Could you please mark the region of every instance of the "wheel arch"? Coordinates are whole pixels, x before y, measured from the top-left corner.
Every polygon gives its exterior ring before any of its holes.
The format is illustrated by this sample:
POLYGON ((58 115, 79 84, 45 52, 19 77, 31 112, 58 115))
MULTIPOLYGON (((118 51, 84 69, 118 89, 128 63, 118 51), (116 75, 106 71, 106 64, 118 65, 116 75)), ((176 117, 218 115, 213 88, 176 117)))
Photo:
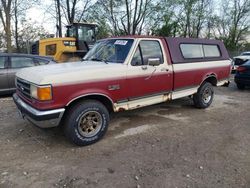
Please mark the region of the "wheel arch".
POLYGON ((90 93, 92 94, 87 94, 76 97, 69 101, 66 105, 66 109, 67 109, 79 102, 85 100, 96 100, 100 102, 107 108, 109 112, 113 112, 114 111, 113 108, 113 104, 114 104, 112 99, 108 96, 104 94, 98 93, 90 93))
POLYGON ((216 74, 212 73, 213 74, 206 75, 205 79, 204 77, 203 80, 200 84, 200 86, 205 82, 209 82, 210 83, 214 86, 216 86, 218 81, 217 78, 216 74))

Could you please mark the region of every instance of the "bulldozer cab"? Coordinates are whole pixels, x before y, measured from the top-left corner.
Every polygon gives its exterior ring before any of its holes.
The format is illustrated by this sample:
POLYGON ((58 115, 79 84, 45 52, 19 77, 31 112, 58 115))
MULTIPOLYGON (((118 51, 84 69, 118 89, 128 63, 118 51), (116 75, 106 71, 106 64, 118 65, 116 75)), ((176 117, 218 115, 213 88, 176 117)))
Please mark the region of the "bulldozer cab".
POLYGON ((95 24, 79 23, 72 23, 74 24, 70 25, 67 26, 66 37, 72 37, 76 39, 76 47, 78 51, 88 51, 96 41, 96 26, 95 24))
POLYGON ((67 28, 66 32, 66 36, 65 37, 53 38, 48 38, 39 40, 39 41, 32 45, 32 54, 37 54, 45 56, 52 56, 58 63, 72 61, 77 61, 83 58, 85 54, 86 54, 96 41, 96 30, 97 26, 96 24, 84 23, 74 23, 65 27, 67 28))

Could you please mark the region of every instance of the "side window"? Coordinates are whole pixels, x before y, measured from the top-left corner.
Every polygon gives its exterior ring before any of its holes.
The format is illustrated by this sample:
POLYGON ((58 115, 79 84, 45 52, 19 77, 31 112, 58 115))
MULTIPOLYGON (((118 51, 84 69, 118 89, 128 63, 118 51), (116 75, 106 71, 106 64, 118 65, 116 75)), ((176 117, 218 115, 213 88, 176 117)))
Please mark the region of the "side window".
POLYGON ((45 65, 49 63, 49 61, 48 60, 35 58, 36 59, 34 59, 37 64, 40 65, 45 65))
POLYGON ((221 55, 219 49, 217 45, 203 45, 204 53, 205 57, 220 57, 221 55))
POLYGON ((22 57, 11 57, 11 67, 13 68, 17 68, 30 67, 35 66, 35 65, 32 58, 22 57))
POLYGON ((143 64, 142 59, 140 51, 140 46, 138 46, 132 60, 131 65, 136 66, 144 65, 143 64))
POLYGON ((182 44, 180 45, 181 51, 182 53, 184 58, 202 58, 204 57, 203 53, 203 49, 201 44, 182 44))
POLYGON ((5 65, 6 57, 0 57, 0 69, 4 69, 5 67, 5 65))
POLYGON ((141 41, 140 44, 143 60, 143 64, 145 65, 148 64, 148 59, 151 58, 160 58, 161 65, 163 62, 163 56, 161 47, 159 42, 157 41, 153 41, 153 40, 151 41, 141 41))
POLYGON ((56 44, 50 44, 52 45, 47 45, 46 48, 46 55, 55 55, 56 53, 56 44))

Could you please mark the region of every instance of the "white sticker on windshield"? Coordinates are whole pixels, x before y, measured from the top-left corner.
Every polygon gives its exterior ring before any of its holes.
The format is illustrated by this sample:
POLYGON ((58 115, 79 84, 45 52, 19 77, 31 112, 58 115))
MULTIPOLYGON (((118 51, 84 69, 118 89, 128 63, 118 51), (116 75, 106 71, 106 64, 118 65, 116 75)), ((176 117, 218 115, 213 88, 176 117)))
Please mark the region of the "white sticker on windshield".
POLYGON ((114 44, 119 45, 126 45, 128 41, 124 40, 116 40, 114 44))

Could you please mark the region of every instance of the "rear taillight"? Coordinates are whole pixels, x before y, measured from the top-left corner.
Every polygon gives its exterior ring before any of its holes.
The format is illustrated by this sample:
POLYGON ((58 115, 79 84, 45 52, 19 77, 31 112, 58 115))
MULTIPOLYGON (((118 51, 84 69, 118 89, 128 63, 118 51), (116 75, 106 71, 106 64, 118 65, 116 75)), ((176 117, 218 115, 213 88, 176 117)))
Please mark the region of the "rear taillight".
POLYGON ((244 67, 239 66, 237 69, 238 72, 245 72, 247 69, 244 67))

